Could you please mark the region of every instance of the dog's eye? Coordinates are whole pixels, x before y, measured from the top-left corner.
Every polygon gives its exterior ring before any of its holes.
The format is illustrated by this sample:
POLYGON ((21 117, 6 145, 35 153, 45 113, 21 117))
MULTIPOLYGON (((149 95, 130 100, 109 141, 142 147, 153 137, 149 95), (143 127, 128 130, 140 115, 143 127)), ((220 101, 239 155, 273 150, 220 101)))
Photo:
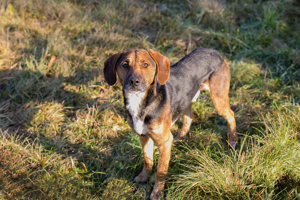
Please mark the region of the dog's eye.
POLYGON ((145 68, 149 67, 148 66, 148 63, 144 63, 143 66, 145 68))
POLYGON ((123 69, 124 68, 127 68, 128 67, 128 63, 126 62, 122 64, 123 69))

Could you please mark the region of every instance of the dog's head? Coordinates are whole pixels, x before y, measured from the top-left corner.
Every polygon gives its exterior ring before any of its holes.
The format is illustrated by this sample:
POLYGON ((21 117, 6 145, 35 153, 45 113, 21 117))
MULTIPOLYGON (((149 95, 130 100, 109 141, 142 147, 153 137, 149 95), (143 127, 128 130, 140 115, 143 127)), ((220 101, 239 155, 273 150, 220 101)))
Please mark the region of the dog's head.
POLYGON ((135 93, 144 92, 155 80, 161 85, 165 84, 169 77, 170 73, 170 62, 168 58, 152 50, 147 51, 140 49, 134 49, 124 52, 120 52, 109 57, 104 63, 104 75, 105 79, 109 85, 114 85, 117 79, 116 75, 117 73, 125 92, 131 93, 135 93))

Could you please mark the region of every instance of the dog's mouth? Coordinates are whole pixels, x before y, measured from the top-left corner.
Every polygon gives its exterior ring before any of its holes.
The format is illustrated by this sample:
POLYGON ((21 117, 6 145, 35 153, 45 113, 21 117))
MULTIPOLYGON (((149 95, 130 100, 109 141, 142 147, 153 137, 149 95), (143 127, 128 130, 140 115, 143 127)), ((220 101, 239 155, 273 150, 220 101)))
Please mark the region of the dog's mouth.
POLYGON ((145 90, 141 91, 143 90, 124 90, 125 93, 129 95, 134 95, 138 96, 145 93, 145 90))
POLYGON ((143 98, 145 96, 145 92, 136 91, 132 91, 126 92, 125 90, 124 94, 126 98, 129 98, 135 96, 136 97, 143 98))
POLYGON ((125 93, 133 95, 138 95, 145 92, 141 91, 135 91, 131 90, 129 91, 125 91, 125 93))
POLYGON ((144 93, 146 91, 147 87, 144 87, 140 85, 138 86, 132 86, 128 84, 124 84, 123 87, 124 91, 129 94, 137 94, 144 93))

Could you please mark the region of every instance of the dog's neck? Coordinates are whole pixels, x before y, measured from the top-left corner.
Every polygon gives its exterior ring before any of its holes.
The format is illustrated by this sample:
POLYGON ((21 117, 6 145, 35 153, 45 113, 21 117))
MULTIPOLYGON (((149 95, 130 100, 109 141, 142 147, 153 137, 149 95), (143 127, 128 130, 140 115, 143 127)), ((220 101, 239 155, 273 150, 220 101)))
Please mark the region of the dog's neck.
POLYGON ((159 87, 160 85, 156 83, 154 83, 148 87, 146 91, 142 92, 125 92, 123 89, 124 100, 124 104, 132 119, 134 127, 134 129, 139 135, 147 133, 147 131, 145 121, 147 114, 149 114, 153 109, 157 108, 158 105, 161 99, 158 94, 159 87))
POLYGON ((139 134, 140 135, 147 133, 147 129, 145 125, 144 120, 142 120, 140 115, 143 103, 143 101, 146 95, 145 92, 133 93, 128 93, 124 92, 124 97, 125 105, 127 110, 131 116, 132 119, 135 132, 139 134))

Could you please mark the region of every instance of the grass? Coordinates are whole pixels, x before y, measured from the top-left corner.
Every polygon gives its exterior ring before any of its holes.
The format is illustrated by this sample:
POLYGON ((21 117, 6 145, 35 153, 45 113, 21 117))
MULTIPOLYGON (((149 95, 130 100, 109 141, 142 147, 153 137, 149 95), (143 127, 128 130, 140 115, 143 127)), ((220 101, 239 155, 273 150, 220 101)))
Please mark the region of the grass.
POLYGON ((299 182, 294 181, 299 179, 299 133, 297 133, 299 122, 299 107, 291 107, 283 106, 283 110, 273 114, 278 117, 276 120, 269 114, 263 119, 266 129, 266 133, 262 131, 261 136, 245 137, 239 149, 230 151, 220 147, 218 152, 207 150, 201 151, 186 147, 187 155, 191 159, 193 164, 182 164, 184 170, 183 174, 179 174, 175 175, 175 183, 170 189, 170 198, 189 198, 197 196, 204 198, 223 199, 238 199, 242 197, 246 199, 261 198, 265 199, 282 198, 283 195, 286 199, 299 196, 299 182), (287 113, 291 116, 286 116, 282 113, 287 113), (287 178, 285 183, 283 178, 287 178))
MULTIPOLYGON (((123 104, 121 85, 108 87, 104 80, 102 72, 104 60, 114 53, 131 48, 154 49, 170 58, 172 64, 197 47, 215 48, 231 64, 231 81, 230 102, 235 113, 240 142, 235 150, 230 149, 226 142, 228 129, 226 121, 216 114, 208 93, 203 93, 198 101, 193 104, 194 119, 189 138, 173 147, 167 182, 163 199, 300 199, 300 193, 300 118, 300 72, 299 33, 300 25, 299 4, 296 0, 270 1, 243 0, 239 1, 201 0, 180 1, 176 0, 137 0, 100 1, 86 0, 39 0, 15 1, 5 0, 0 3, 0 199, 147 199, 152 191, 154 171, 148 184, 133 184, 133 179, 142 169, 143 159, 138 137, 131 131, 125 120, 126 113, 123 104)), ((180 119, 172 129, 172 133, 178 134, 181 124, 180 119)), ((155 151, 155 168, 159 152, 155 151)))

